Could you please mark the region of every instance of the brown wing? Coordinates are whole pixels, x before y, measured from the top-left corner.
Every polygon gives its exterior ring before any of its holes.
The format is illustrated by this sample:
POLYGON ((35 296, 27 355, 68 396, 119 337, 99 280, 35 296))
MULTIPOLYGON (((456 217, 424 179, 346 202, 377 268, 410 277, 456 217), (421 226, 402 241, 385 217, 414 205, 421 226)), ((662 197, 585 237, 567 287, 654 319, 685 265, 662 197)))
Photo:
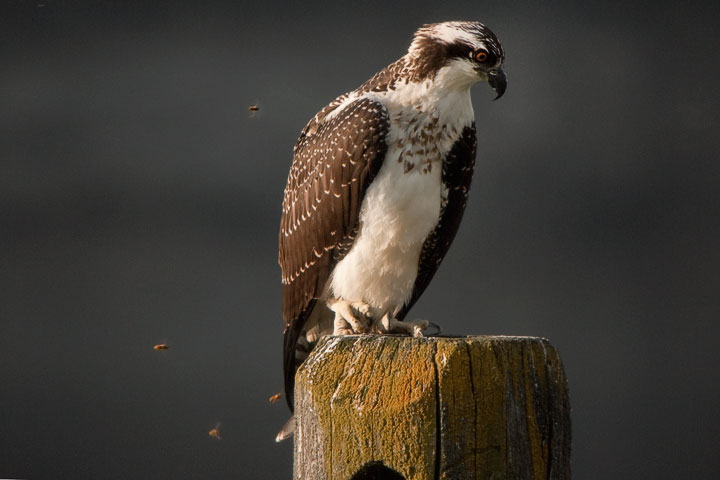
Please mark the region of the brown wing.
POLYGON ((348 251, 357 232, 361 204, 368 186, 382 165, 387 147, 385 139, 389 128, 389 116, 383 104, 367 99, 360 99, 351 103, 333 118, 322 122, 329 112, 325 110, 313 119, 303 131, 295 147, 293 162, 285 191, 279 239, 279 262, 282 269, 284 336, 284 366, 287 399, 292 409, 293 384, 296 365, 295 352, 299 337, 317 299, 321 296, 333 267, 348 251))
POLYGON ((464 129, 460 138, 453 146, 443 164, 442 178, 447 190, 447 198, 443 205, 440 220, 436 227, 424 242, 419 261, 419 267, 411 298, 407 305, 397 314, 397 318, 402 319, 419 298, 427 287, 445 256, 458 230, 466 205, 472 178, 476 153, 476 131, 474 123, 464 129))

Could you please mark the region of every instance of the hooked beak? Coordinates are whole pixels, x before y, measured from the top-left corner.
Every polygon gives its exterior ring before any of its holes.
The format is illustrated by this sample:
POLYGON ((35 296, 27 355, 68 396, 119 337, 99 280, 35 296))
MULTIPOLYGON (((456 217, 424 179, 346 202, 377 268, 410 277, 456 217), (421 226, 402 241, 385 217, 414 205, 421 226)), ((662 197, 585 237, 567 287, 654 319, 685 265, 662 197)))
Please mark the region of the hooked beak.
POLYGON ((494 71, 490 71, 487 76, 488 76, 488 83, 497 94, 495 100, 499 99, 504 93, 506 89, 507 85, 507 78, 504 71, 501 69, 494 71))

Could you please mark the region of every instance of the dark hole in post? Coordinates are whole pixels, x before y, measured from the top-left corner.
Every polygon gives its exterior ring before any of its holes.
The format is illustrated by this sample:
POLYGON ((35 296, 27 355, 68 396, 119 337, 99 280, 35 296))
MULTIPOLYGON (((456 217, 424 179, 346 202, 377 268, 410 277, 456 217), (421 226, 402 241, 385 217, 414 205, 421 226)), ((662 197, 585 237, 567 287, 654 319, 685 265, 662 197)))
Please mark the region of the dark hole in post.
POLYGON ((398 472, 384 465, 382 461, 373 461, 365 464, 352 476, 350 480, 406 480, 405 477, 398 472))

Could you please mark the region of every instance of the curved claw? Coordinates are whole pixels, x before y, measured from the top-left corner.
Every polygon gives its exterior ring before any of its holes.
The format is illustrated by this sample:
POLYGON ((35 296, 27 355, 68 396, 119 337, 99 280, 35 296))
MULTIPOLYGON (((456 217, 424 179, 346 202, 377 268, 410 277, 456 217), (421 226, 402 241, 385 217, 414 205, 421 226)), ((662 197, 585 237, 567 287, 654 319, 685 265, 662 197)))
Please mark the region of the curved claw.
POLYGON ((423 333, 424 336, 437 336, 441 335, 442 331, 440 326, 433 322, 429 322, 427 327, 423 333), (432 331, 433 329, 437 331, 432 331))

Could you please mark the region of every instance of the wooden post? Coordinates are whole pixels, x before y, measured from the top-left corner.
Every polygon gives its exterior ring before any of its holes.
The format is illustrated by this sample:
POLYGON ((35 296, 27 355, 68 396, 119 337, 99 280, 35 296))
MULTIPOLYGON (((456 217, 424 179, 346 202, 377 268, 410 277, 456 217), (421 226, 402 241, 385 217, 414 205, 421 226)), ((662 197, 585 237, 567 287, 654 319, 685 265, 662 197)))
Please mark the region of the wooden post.
POLYGON ((295 395, 296 416, 294 478, 306 480, 404 479, 409 480, 464 479, 570 479, 570 410, 567 382, 559 355, 547 340, 541 338, 491 336, 414 338, 410 337, 365 335, 359 336, 327 337, 319 343, 297 373, 295 395))

